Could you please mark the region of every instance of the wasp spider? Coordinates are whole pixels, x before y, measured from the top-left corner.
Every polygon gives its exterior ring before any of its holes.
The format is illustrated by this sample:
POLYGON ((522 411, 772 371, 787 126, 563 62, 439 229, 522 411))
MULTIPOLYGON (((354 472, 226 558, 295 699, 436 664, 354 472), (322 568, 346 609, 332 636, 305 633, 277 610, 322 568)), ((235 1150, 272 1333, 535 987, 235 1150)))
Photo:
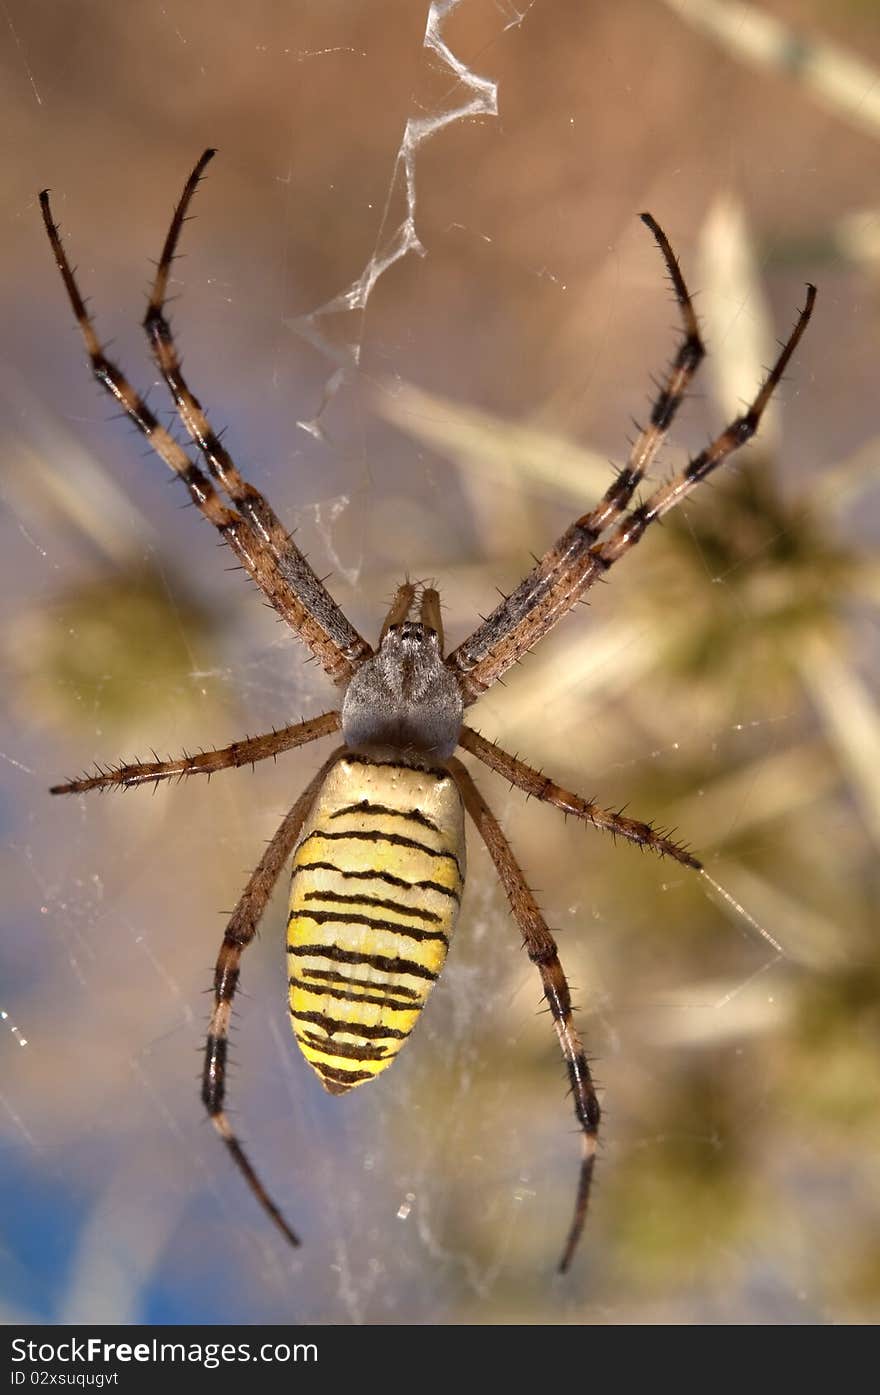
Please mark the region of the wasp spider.
POLYGON ((454 750, 460 747, 524 791, 586 822, 699 871, 698 859, 650 825, 610 811, 569 792, 462 723, 464 711, 542 638, 647 531, 751 436, 807 325, 817 293, 812 285, 793 331, 753 402, 677 475, 630 508, 705 352, 679 264, 663 231, 649 213, 642 216, 662 252, 683 322, 684 338, 626 463, 597 506, 574 522, 519 584, 457 648, 445 655, 439 593, 404 582, 398 588, 374 648, 357 632, 326 590, 263 495, 242 476, 185 379, 165 312, 169 273, 188 208, 213 151, 206 150, 189 176, 164 243, 144 322, 152 353, 203 466, 196 465, 101 347, 53 221, 47 191, 40 198, 45 227, 97 380, 109 392, 173 472, 270 603, 311 651, 341 694, 340 706, 323 715, 218 749, 167 761, 118 765, 52 788, 54 795, 133 785, 245 766, 342 730, 342 740, 293 805, 254 871, 228 923, 217 961, 201 1096, 214 1125, 258 1201, 293 1246, 299 1239, 267 1192, 231 1127, 225 1109, 229 1020, 243 957, 284 865, 293 860, 288 928, 289 1008, 293 1031, 304 1055, 329 1093, 342 1094, 375 1078, 391 1063, 409 1036, 444 963, 460 905, 465 875, 464 812, 471 816, 492 858, 546 997, 570 1080, 583 1145, 574 1211, 559 1267, 568 1268, 585 1224, 601 1114, 586 1054, 572 1019, 570 994, 555 942, 496 818, 454 750))

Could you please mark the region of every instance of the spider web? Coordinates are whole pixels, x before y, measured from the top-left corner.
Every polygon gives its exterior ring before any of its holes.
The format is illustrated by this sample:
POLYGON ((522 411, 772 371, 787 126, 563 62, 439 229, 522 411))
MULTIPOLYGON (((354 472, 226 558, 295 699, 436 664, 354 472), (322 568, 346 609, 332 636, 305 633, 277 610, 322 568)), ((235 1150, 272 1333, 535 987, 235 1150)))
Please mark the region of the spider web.
MULTIPOLYGON (((384 208, 374 251, 360 275, 346 289, 312 311, 291 320, 291 328, 337 365, 326 382, 318 412, 297 424, 313 435, 322 435, 321 418, 345 380, 360 363, 364 319, 368 303, 379 279, 411 252, 421 257, 427 255, 416 230, 417 182, 417 160, 423 147, 451 124, 478 117, 497 118, 497 83, 468 69, 442 38, 446 22, 462 0, 433 0, 428 9, 423 48, 449 72, 451 103, 433 113, 407 117, 384 208), (341 314, 356 316, 356 338, 345 338, 340 347, 324 332, 321 322, 341 314), (393 227, 397 205, 402 195, 405 206, 401 220, 393 227)), ((523 23, 527 9, 507 26, 523 23)))
MULTIPOLYGON (((259 853, 326 748, 295 753, 274 767, 102 799, 49 802, 44 787, 88 760, 217 744, 328 708, 334 696, 192 518, 90 388, 33 215, 33 184, 48 183, 100 326, 137 384, 145 380, 138 286, 185 168, 208 141, 221 147, 176 271, 176 321, 190 374, 247 475, 265 490, 358 628, 371 637, 400 575, 439 580, 451 644, 608 479, 608 454, 621 463, 621 429, 673 342, 654 249, 642 243, 634 214, 647 205, 670 222, 690 276, 707 286, 697 238, 717 167, 734 150, 749 170, 751 201, 775 227, 798 221, 781 199, 808 198, 827 126, 808 130, 802 152, 753 153, 790 101, 783 87, 763 105, 707 103, 706 129, 682 139, 655 114, 680 91, 714 90, 720 65, 712 50, 682 52, 680 28, 659 3, 608 7, 446 0, 398 6, 380 26, 372 5, 270 7, 256 20, 225 14, 206 31, 196 0, 142 8, 141 29, 109 3, 74 9, 67 45, 84 46, 80 68, 10 4, 9 128, 22 131, 22 167, 5 197, 24 289, 7 292, 23 342, 2 373, 8 466, 3 646, 12 700, 3 738, 7 955, 0 1005, 4 1186, 23 1203, 8 1220, 5 1316, 64 1321, 514 1322, 825 1318, 855 1311, 810 1280, 756 1178, 769 1175, 790 1208, 807 1189, 836 1234, 858 1229, 868 1206, 836 1196, 856 1145, 829 1125, 837 1175, 814 1173, 778 1122, 792 1099, 771 1078, 802 981, 857 953, 828 891, 830 854, 816 847, 801 895, 786 817, 766 810, 793 788, 832 802, 837 768, 815 744, 796 691, 769 703, 761 674, 690 689, 670 672, 662 638, 697 603, 740 608, 724 642, 746 654, 761 599, 738 584, 774 553, 767 533, 745 543, 746 560, 718 560, 695 503, 680 526, 697 580, 651 540, 474 715, 473 725, 581 792, 670 822, 712 855, 710 870, 740 909, 667 866, 611 846, 477 773, 555 927, 608 1109, 595 1206, 581 1259, 565 1284, 552 1274, 572 1206, 579 1147, 551 1027, 486 855, 471 838, 468 896, 447 967, 408 1049, 378 1083, 339 1102, 325 1096, 294 1048, 280 988, 284 885, 244 963, 229 1101, 252 1160, 306 1242, 293 1257, 280 1246, 201 1117, 197 1081, 212 967, 224 921, 259 853), (98 26, 113 79, 96 102, 98 26), (663 60, 663 102, 653 97, 646 45, 663 60), (97 169, 91 151, 109 127, 108 162, 97 169), (169 79, 160 105, 147 49, 169 79)), ((775 450, 800 492, 810 463, 847 458, 868 430, 866 347, 850 340, 835 413, 809 398, 809 347, 786 388, 775 450)), ((801 290, 763 243, 756 274, 774 281, 773 311, 728 290, 711 346, 747 392, 770 325, 786 326, 801 290)), ((858 865, 856 826, 871 827, 870 793, 853 780, 827 816, 828 843, 858 865)), ((732 410, 709 376, 662 468, 732 410)), ((864 667, 835 688, 856 712, 870 676, 864 667)), ((853 189, 865 187, 853 150, 853 189)))

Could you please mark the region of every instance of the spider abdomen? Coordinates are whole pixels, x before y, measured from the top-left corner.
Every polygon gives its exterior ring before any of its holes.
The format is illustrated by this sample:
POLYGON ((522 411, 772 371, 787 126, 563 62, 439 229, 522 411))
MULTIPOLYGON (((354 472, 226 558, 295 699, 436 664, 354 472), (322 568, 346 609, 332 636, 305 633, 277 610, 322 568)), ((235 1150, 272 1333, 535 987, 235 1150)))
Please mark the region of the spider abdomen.
POLYGON ((293 1030, 302 1051, 328 1091, 338 1095, 373 1078, 390 1064, 410 1033, 444 963, 459 909, 466 868, 462 802, 454 781, 445 769, 347 753, 333 766, 317 796, 294 853, 288 929, 289 1005, 293 1030))

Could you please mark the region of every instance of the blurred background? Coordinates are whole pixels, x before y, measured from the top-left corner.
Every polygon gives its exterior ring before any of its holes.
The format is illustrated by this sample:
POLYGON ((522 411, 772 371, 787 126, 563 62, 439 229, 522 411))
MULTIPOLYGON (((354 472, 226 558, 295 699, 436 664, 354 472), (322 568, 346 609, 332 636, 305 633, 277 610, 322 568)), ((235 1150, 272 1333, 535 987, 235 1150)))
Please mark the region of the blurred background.
POLYGON ((880 1305, 880 964, 876 920, 880 793, 877 341, 880 333, 880 11, 866 0, 771 0, 756 6, 707 0, 460 0, 428 9, 427 0, 225 3, 8 0, 3 36, 2 572, 4 919, 0 989, 2 1312, 5 1321, 435 1323, 874 1322, 880 1305), (677 467, 751 395, 814 280, 818 310, 758 439, 617 567, 601 588, 471 713, 472 725, 583 794, 678 828, 731 900, 697 876, 604 838, 477 771, 558 936, 606 1106, 602 1153, 586 1239, 567 1279, 553 1273, 573 1203, 579 1147, 551 1025, 485 852, 471 839, 468 893, 449 964, 409 1048, 374 1087, 332 1100, 296 1052, 285 1015, 284 884, 244 965, 229 1102, 255 1164, 305 1240, 296 1255, 282 1248, 205 1122, 197 1091, 211 971, 227 914, 260 852, 329 745, 205 782, 53 801, 47 786, 95 761, 216 746, 332 707, 335 694, 185 502, 183 492, 93 385, 40 222, 36 192, 46 184, 100 331, 132 378, 165 407, 139 328, 148 280, 184 177, 205 145, 219 147, 175 268, 175 326, 191 381, 245 472, 267 493, 361 631, 372 638, 401 575, 438 581, 452 646, 603 488, 676 345, 677 321, 659 255, 637 214, 649 208, 668 231, 694 292, 711 355, 654 474, 677 467))

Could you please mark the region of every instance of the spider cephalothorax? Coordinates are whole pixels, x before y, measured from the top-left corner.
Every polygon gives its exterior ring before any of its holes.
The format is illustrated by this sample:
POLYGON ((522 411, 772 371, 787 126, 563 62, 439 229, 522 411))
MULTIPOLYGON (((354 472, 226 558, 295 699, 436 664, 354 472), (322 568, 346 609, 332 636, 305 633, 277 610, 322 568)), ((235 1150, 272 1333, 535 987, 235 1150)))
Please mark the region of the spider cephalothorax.
POLYGON ((379 1075, 400 1050, 441 970, 460 905, 465 875, 464 810, 479 829, 504 887, 530 959, 538 969, 566 1066, 583 1141, 574 1214, 559 1266, 567 1269, 586 1221, 600 1110, 583 1047, 572 1020, 570 995, 556 945, 502 830, 455 750, 458 745, 530 795, 699 872, 701 864, 682 846, 643 822, 607 810, 563 788, 462 724, 462 712, 559 621, 650 527, 751 436, 809 321, 815 297, 812 285, 794 329, 751 405, 675 476, 634 507, 630 507, 705 353, 689 295, 667 238, 650 214, 641 215, 661 249, 683 320, 684 339, 625 465, 598 505, 575 522, 459 647, 445 658, 438 592, 404 583, 398 588, 375 652, 349 622, 259 491, 242 477, 185 380, 164 309, 170 269, 190 201, 213 151, 207 150, 188 179, 164 243, 144 323, 154 356, 207 475, 169 433, 114 363, 103 353, 51 216, 47 191, 40 195, 45 227, 98 382, 116 399, 164 462, 181 478, 197 508, 214 525, 248 574, 344 693, 342 708, 229 746, 173 760, 121 765, 54 787, 53 794, 144 783, 250 764, 341 730, 345 744, 332 753, 286 816, 252 875, 230 919, 217 962, 201 1095, 214 1124, 257 1199, 292 1244, 300 1242, 259 1179, 229 1123, 225 1107, 228 1028, 242 953, 251 942, 280 872, 292 857, 293 872, 288 935, 289 1004, 294 1034, 327 1089, 338 1095, 379 1075), (418 598, 421 619, 409 619, 418 598))
MULTIPOLYGON (((441 632, 434 626, 406 620, 385 627, 377 654, 363 661, 348 684, 342 704, 342 731, 349 747, 390 747, 424 752, 442 760, 452 755, 458 743, 464 708, 461 686, 443 660, 441 632)), ((439 614, 439 598, 434 590, 423 592, 423 610, 436 605, 439 614)), ((400 591, 411 590, 407 583, 400 591)))

